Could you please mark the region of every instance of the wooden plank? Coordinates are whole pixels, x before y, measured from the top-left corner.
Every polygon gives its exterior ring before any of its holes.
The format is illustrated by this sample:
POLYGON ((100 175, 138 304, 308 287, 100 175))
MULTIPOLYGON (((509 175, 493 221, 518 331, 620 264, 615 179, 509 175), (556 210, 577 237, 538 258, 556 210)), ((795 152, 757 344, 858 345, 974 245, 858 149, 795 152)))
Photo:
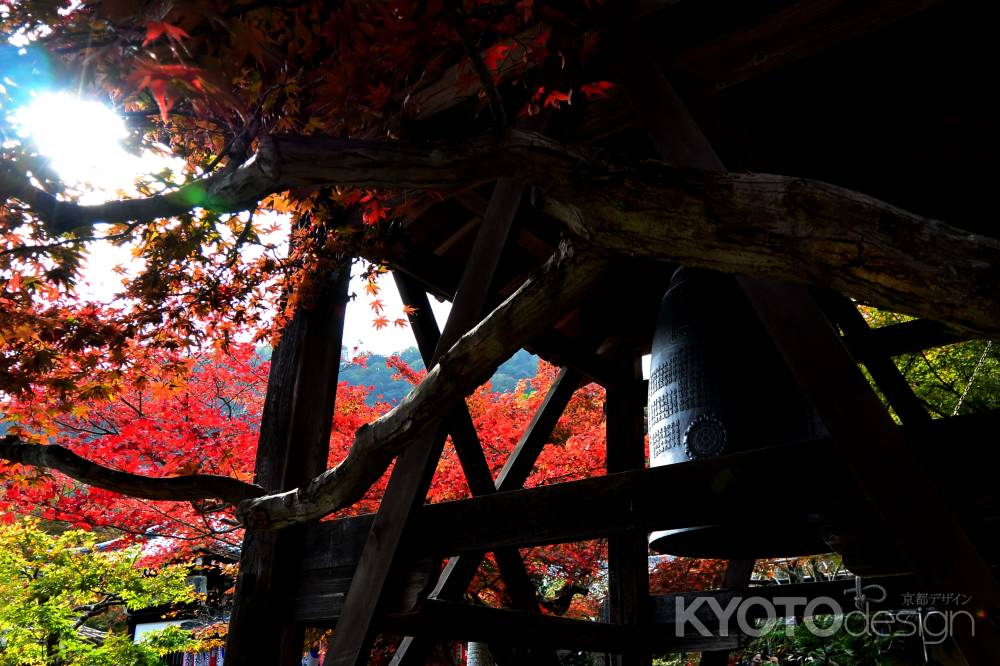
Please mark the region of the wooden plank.
MULTIPOLYGON (((497 491, 504 492, 521 488, 531 472, 537 459, 580 381, 578 373, 564 369, 550 388, 542 404, 506 462, 497 480, 497 491)), ((451 558, 432 593, 432 597, 446 600, 455 599, 465 592, 484 554, 480 552, 468 556, 451 558)))
MULTIPOLYGON (((544 262, 552 253, 555 249, 555 245, 551 245, 543 240, 534 233, 527 223, 532 220, 531 211, 526 211, 526 215, 522 215, 522 221, 516 230, 515 243, 538 260, 544 262)), ((454 195, 453 199, 461 204, 479 219, 484 215, 488 205, 488 200, 479 195, 475 190, 462 190, 454 195)))
MULTIPOLYGON (((284 332, 281 341, 273 352, 255 465, 255 482, 269 490, 278 491, 297 487, 322 472, 326 467, 339 372, 341 346, 350 275, 350 261, 345 261, 344 266, 328 277, 328 282, 320 292, 315 309, 298 310, 284 332)), ((290 594, 305 530, 297 528, 280 532, 248 530, 244 539, 234 605, 227 640, 227 663, 241 665, 268 663, 282 666, 300 663, 303 647, 303 631, 301 626, 282 620, 289 617, 293 602, 290 594)))
POLYGON ((530 476, 538 457, 582 380, 580 372, 566 368, 562 368, 526 429, 512 451, 498 475, 496 484, 499 491, 503 492, 521 488, 530 476))
POLYGON ((831 472, 837 471, 819 451, 824 444, 774 447, 748 454, 629 472, 427 506, 421 513, 416 525, 428 546, 451 553, 493 549, 505 546, 523 547, 600 538, 635 531, 690 527, 707 524, 753 520, 759 510, 744 500, 766 481, 782 488, 782 493, 798 499, 795 511, 803 514, 786 516, 789 521, 800 519, 807 513, 845 512, 851 504, 851 489, 840 479, 820 479, 802 473, 807 461, 831 472), (664 493, 689 499, 683 503, 664 501, 664 493), (794 463, 782 456, 798 457, 794 463))
MULTIPOLYGON (((788 617, 813 600, 834 600, 846 611, 854 610, 856 583, 853 578, 833 581, 752 587, 748 590, 732 589, 654 596, 650 598, 649 624, 639 629, 598 622, 590 622, 440 601, 430 601, 418 612, 391 614, 385 618, 383 628, 395 632, 422 632, 444 640, 477 641, 488 642, 498 637, 511 639, 522 644, 595 652, 623 651, 637 646, 664 652, 724 649, 725 653, 746 643, 749 639, 741 637, 734 615, 730 615, 723 639, 718 619, 707 599, 725 609, 730 603, 751 597, 774 602, 775 617, 788 617), (684 608, 695 607, 694 617, 715 635, 700 639, 693 632, 683 636, 676 636, 679 603, 684 608), (801 600, 803 605, 788 606, 790 599, 801 600)), ((901 609, 913 604, 906 601, 920 585, 919 577, 911 574, 864 579, 862 583, 869 597, 867 604, 870 611, 901 609)), ((764 606, 756 603, 747 607, 746 617, 752 620, 766 617, 764 606)))
MULTIPOLYGON (((496 486, 500 492, 521 487, 533 468, 535 462, 580 381, 580 374, 563 369, 549 391, 525 432, 512 452, 498 478, 496 486)), ((483 551, 474 554, 451 558, 442 572, 435 587, 430 596, 435 599, 450 600, 460 599, 465 593, 483 557, 483 551)), ((405 637, 391 660, 393 665, 422 663, 429 647, 429 641, 405 637)), ((521 560, 515 551, 499 552, 499 558, 515 555, 521 560)), ((531 600, 537 609, 537 600, 533 586, 531 587, 531 600)), ((529 598, 525 592, 519 592, 519 596, 524 599, 529 598)))
POLYGON ((347 600, 325 660, 325 666, 365 664, 369 656, 372 627, 379 604, 385 592, 386 582, 399 553, 410 515, 422 505, 446 436, 445 429, 424 435, 397 458, 390 480, 373 523, 349 590, 347 600))
MULTIPOLYGON (((607 470, 608 474, 645 469, 644 410, 646 400, 642 393, 643 381, 640 356, 631 349, 617 349, 613 355, 618 377, 616 382, 606 389, 606 422, 607 470)), ((608 538, 608 602, 611 622, 629 627, 638 632, 646 625, 649 590, 648 555, 648 535, 645 531, 637 530, 608 538)), ((619 666, 638 666, 651 663, 651 655, 633 648, 615 655, 615 663, 619 666)))
POLYGON ((851 300, 840 294, 833 292, 825 292, 820 294, 820 301, 833 320, 843 331, 845 344, 856 361, 864 364, 873 379, 902 422, 910 424, 930 421, 931 416, 890 357, 879 352, 874 343, 872 330, 851 300))

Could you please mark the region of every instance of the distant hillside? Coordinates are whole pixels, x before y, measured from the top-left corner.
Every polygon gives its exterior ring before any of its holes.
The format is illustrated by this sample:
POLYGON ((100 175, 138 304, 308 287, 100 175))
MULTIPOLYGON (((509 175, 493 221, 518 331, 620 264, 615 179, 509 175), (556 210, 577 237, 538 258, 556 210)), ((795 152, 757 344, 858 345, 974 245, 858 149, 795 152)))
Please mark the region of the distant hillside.
MULTIPOLYGON (((340 370, 340 380, 353 385, 374 387, 368 401, 373 402, 379 399, 394 403, 401 399, 409 391, 410 385, 405 381, 392 379, 394 371, 386 367, 386 356, 372 354, 368 359, 366 368, 356 364, 350 364, 340 370)), ((520 380, 533 377, 537 373, 539 358, 521 349, 509 360, 501 366, 491 380, 494 390, 504 392, 513 391, 520 380)), ((398 354, 402 359, 415 369, 423 369, 424 365, 416 348, 411 346, 398 354)))

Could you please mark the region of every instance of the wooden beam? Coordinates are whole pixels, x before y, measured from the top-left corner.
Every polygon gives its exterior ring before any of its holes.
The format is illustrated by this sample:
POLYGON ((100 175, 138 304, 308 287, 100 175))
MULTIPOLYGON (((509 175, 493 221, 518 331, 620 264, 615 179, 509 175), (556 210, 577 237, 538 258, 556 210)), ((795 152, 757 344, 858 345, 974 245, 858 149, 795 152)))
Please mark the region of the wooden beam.
MULTIPOLYGON (((373 624, 389 576, 398 558, 412 513, 423 504, 447 435, 447 428, 443 426, 405 449, 397 459, 347 598, 346 605, 323 666, 349 666, 368 662, 373 624)), ((506 179, 498 182, 456 291, 454 305, 437 344, 429 367, 465 333, 479 321, 512 224, 524 192, 524 186, 506 179)))
MULTIPOLYGON (((777 584, 734 589, 726 588, 720 590, 689 592, 667 595, 653 595, 650 600, 651 619, 655 624, 673 627, 677 619, 678 607, 690 607, 697 599, 716 600, 724 609, 736 598, 754 597, 769 601, 784 597, 810 600, 824 598, 831 599, 841 605, 846 613, 855 609, 857 581, 853 577, 839 580, 790 584, 777 584)), ((870 610, 899 610, 914 606, 913 593, 921 589, 919 578, 912 573, 861 579, 862 586, 868 588, 870 610), (875 586, 885 591, 884 599, 875 586)), ((713 612, 709 604, 703 602, 692 615, 714 632, 719 629, 718 618, 713 612)), ((795 609, 790 610, 781 604, 775 604, 775 617, 786 617, 795 615, 795 609)), ((748 618, 763 617, 763 606, 746 609, 748 618)), ((740 633, 734 622, 727 627, 729 633, 740 633)))
POLYGON ((931 417, 923 404, 890 357, 881 353, 875 346, 873 332, 858 309, 850 299, 834 292, 820 292, 819 299, 832 319, 843 331, 845 344, 856 361, 864 365, 883 394, 903 423, 911 424, 929 421, 931 417))
MULTIPOLYGON (((447 421, 454 445, 471 493, 475 496, 496 492, 497 488, 484 455, 468 408, 463 404, 448 416, 447 421)), ((410 279, 397 275, 396 282, 403 302, 414 307, 416 312, 411 316, 411 327, 418 342, 418 346, 425 362, 429 366, 440 343, 440 336, 425 294, 410 279)), ((539 611, 537 592, 516 549, 506 549, 494 554, 514 609, 539 611)), ((397 649, 392 662, 398 664, 423 662, 431 645, 427 641, 421 641, 416 645, 411 637, 406 637, 397 649)), ((461 589, 455 588, 452 594, 447 594, 442 598, 459 600, 465 592, 478 564, 478 560, 461 589)), ((434 595, 440 596, 440 581, 434 595)), ((448 567, 442 577, 447 578, 448 567)))
MULTIPOLYGON (((523 547, 586 540, 634 532, 753 520, 757 510, 744 500, 766 481, 781 487, 784 494, 800 498, 799 507, 804 513, 839 513, 848 507, 863 508, 859 502, 852 503, 852 490, 839 479, 822 480, 800 472, 810 460, 818 469, 835 470, 816 449, 825 444, 812 444, 773 448, 755 453, 628 472, 428 506, 421 512, 418 527, 428 548, 440 548, 449 553, 488 550, 506 546, 523 547), (682 503, 664 501, 664 493, 689 499, 682 503), (783 456, 799 457, 795 463, 782 460, 783 456)), ((798 518, 788 515, 790 523, 798 518)))
POLYGON ((962 342, 971 339, 970 335, 953 331, 939 322, 923 319, 918 319, 871 329, 872 346, 882 355, 892 357, 962 342))
POLYGON ((614 368, 608 361, 594 352, 593 348, 556 330, 552 329, 530 341, 525 347, 555 365, 568 368, 606 387, 613 383, 615 376, 614 368))
MULTIPOLYGON (((482 453, 481 444, 467 407, 463 404, 447 417, 448 429, 451 434, 466 480, 473 495, 482 494, 495 491, 494 481, 488 465, 482 453)), ((396 273, 393 277, 403 303, 414 308, 414 312, 409 316, 410 325, 425 367, 430 367, 434 360, 435 351, 440 341, 440 333, 426 294, 411 277, 396 273)))
MULTIPOLYGON (((784 601, 792 598, 810 601, 816 599, 833 599, 846 611, 853 610, 856 597, 856 582, 853 578, 833 581, 761 586, 744 589, 729 589, 650 596, 647 614, 648 624, 639 630, 600 622, 589 622, 429 599, 417 610, 390 614, 380 620, 380 630, 397 633, 415 632, 441 640, 463 641, 476 640, 486 642, 509 640, 522 644, 551 648, 610 652, 643 645, 661 652, 687 650, 729 650, 745 643, 732 615, 726 628, 727 639, 720 636, 722 628, 708 601, 713 601, 724 609, 736 599, 752 597, 775 602, 775 617, 786 617, 802 610, 802 606, 788 607, 784 601), (714 635, 698 638, 693 632, 677 637, 678 607, 695 609, 692 615, 714 635)), ((913 573, 862 579, 869 596, 868 607, 871 611, 904 609, 913 605, 913 593, 921 589, 920 579, 913 573)), ((748 606, 747 617, 753 619, 764 617, 762 605, 748 606)))
POLYGON ((497 488, 501 493, 521 488, 529 477, 539 456, 573 395, 583 380, 579 372, 563 367, 547 393, 524 433, 507 459, 497 478, 497 488))
POLYGON ((428 600, 418 612, 388 615, 383 621, 384 630, 393 633, 416 633, 435 637, 440 640, 465 640, 483 642, 509 641, 522 645, 554 649, 558 648, 597 652, 621 652, 636 648, 660 651, 695 651, 722 643, 735 648, 741 645, 738 637, 721 640, 717 637, 705 638, 690 636, 675 638, 666 629, 639 631, 631 627, 473 605, 453 602, 428 600))
MULTIPOLYGON (((268 490, 278 491, 297 487, 322 472, 326 467, 340 365, 341 345, 350 278, 350 261, 345 259, 342 266, 327 277, 314 308, 297 310, 272 355, 255 465, 255 482, 268 490)), ((300 663, 303 650, 303 629, 290 621, 292 605, 291 591, 305 530, 296 528, 280 532, 248 530, 243 542, 233 610, 227 638, 227 663, 243 666, 265 663, 287 666, 300 663)))
MULTIPOLYGON (((546 260, 554 250, 554 246, 547 243, 534 233, 527 223, 533 219, 532 211, 528 210, 522 216, 515 234, 515 240, 516 244, 537 260, 542 261, 546 260)), ((476 217, 484 215, 489 202, 474 190, 467 189, 458 192, 453 196, 454 200, 461 204, 476 217)), ((445 241, 450 245, 451 241, 445 241)))
MULTIPOLYGON (((553 384, 525 432, 507 460, 496 482, 496 489, 501 492, 520 488, 529 475, 538 456, 580 382, 580 375, 564 368, 553 384)), ((435 599, 458 600, 464 595, 485 553, 478 553, 451 558, 442 572, 435 587, 430 596, 435 599)), ((429 641, 408 636, 403 639, 392 660, 392 665, 419 664, 427 653, 429 641)))
MULTIPOLYGON (((631 472, 453 502, 424 506, 420 511, 421 539, 411 544, 413 558, 485 551, 501 546, 523 547, 598 538, 634 529, 657 530, 754 519, 754 508, 741 499, 758 492, 760 487, 781 488, 782 496, 793 497, 804 513, 870 514, 852 483, 850 470, 842 459, 830 456, 831 440, 775 448, 765 448, 735 456, 631 472), (664 502, 664 493, 687 498, 684 504, 664 502), (803 470, 822 470, 808 475, 803 470)), ((970 511, 1000 516, 1000 506, 988 499, 995 484, 994 471, 1000 464, 1000 450, 984 444, 993 441, 1000 426, 1000 412, 936 420, 913 427, 899 427, 908 448, 938 469, 949 501, 970 511), (940 442, 949 442, 949 456, 940 456, 940 442)), ((374 517, 369 515, 320 523, 309 528, 302 563, 302 579, 297 587, 296 620, 312 624, 327 624, 337 619, 345 590, 360 557, 363 542, 374 517)), ((797 517, 787 516, 790 526, 797 517)))

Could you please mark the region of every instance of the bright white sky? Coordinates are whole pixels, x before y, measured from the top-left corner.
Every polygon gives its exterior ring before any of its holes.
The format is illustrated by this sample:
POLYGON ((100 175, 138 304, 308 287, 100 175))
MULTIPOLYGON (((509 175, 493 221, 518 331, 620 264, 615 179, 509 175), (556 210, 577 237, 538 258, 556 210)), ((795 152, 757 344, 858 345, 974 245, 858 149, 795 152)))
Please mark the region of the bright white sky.
MULTIPOLYGON (((85 100, 66 92, 36 94, 33 101, 17 110, 11 118, 22 136, 34 140, 42 154, 49 158, 54 169, 67 183, 79 185, 82 203, 96 203, 126 196, 138 196, 133 184, 137 177, 160 172, 165 168, 179 173, 184 161, 163 150, 146 149, 142 155, 131 154, 121 144, 127 133, 123 119, 111 109, 97 101, 85 100)), ((415 344, 411 331, 392 326, 376 331, 372 325, 373 315, 363 290, 364 280, 354 279, 351 290, 358 296, 349 303, 345 325, 344 343, 349 349, 381 354, 389 354, 415 344)), ((115 247, 105 243, 92 243, 85 271, 84 284, 80 285, 81 296, 109 302, 120 287, 120 277, 110 270, 117 265, 127 266, 134 261, 127 247, 115 247)), ((379 296, 386 306, 386 314, 391 320, 402 315, 402 304, 391 276, 386 276, 378 282, 382 290, 379 296)), ((432 309, 440 326, 447 316, 451 304, 431 298, 432 309)), ((355 275, 362 273, 363 267, 359 263, 354 270, 355 275)))

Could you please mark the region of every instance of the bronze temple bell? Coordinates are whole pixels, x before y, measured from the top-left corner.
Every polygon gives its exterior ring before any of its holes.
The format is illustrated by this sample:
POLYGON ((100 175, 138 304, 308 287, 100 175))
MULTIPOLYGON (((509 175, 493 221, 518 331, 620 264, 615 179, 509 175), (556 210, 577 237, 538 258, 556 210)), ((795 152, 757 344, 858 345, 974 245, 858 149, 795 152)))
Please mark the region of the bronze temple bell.
MULTIPOLYGON (((674 274, 662 303, 653 342, 649 381, 648 418, 650 465, 659 466, 813 439, 826 432, 811 405, 803 394, 733 276, 700 269, 679 268, 674 274)), ((759 499, 763 519, 752 524, 715 525, 657 532, 650 536, 651 549, 662 553, 713 558, 752 558, 825 552, 829 550, 820 536, 820 516, 796 516, 783 521, 780 489, 762 487, 759 499)))

